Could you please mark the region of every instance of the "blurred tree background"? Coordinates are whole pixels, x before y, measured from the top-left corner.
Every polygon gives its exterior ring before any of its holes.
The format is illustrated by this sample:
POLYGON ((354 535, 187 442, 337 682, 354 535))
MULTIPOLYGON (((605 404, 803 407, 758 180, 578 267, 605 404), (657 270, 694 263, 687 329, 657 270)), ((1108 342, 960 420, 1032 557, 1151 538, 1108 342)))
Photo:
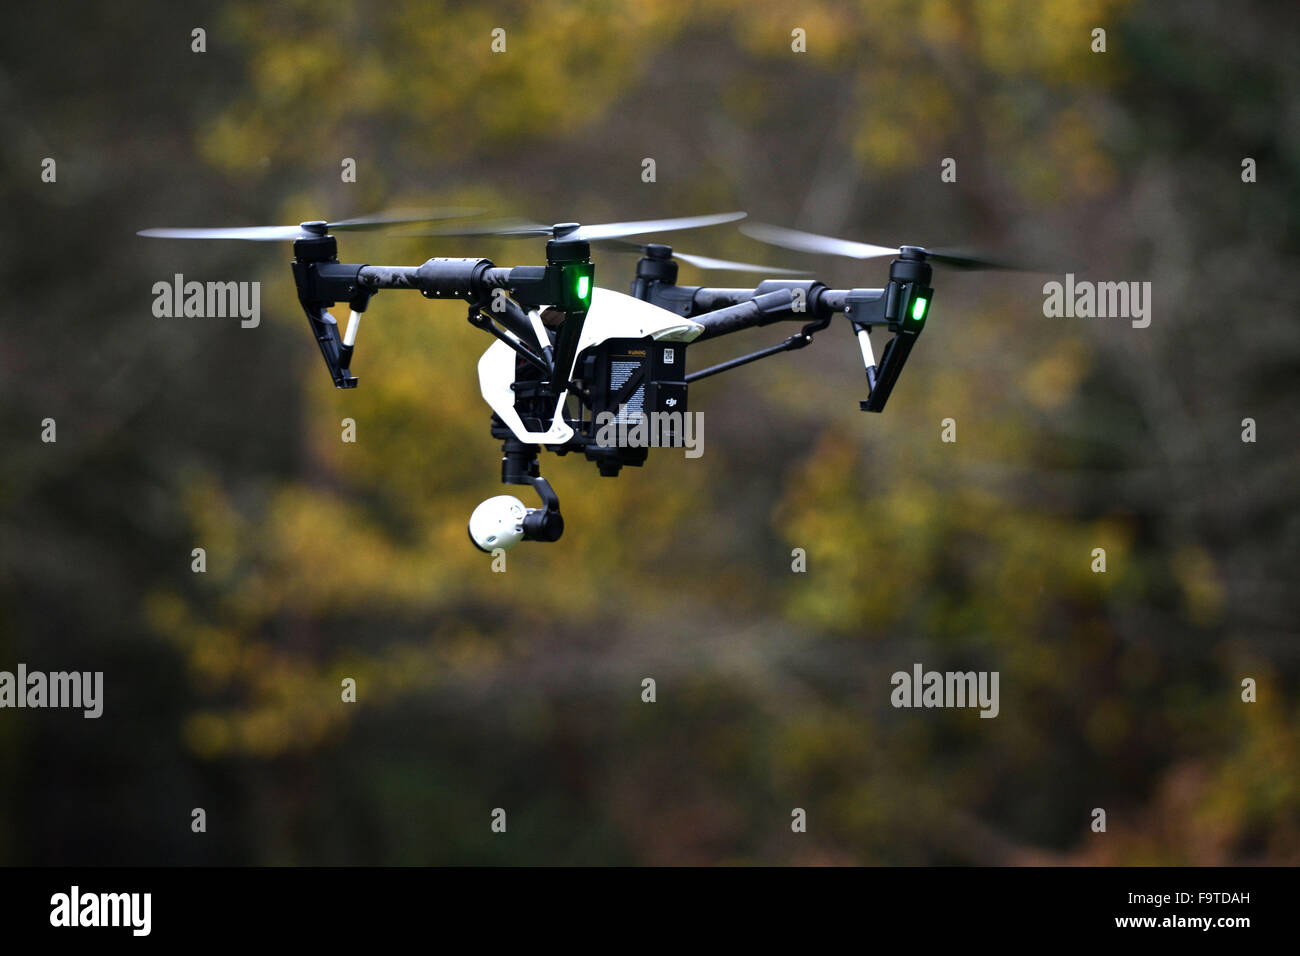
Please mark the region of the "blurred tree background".
MULTIPOLYGON (((954 0, 477 3, 228 2, 192 8, 151 0, 130 5, 32 4, 0 40, 6 306, 0 360, 0 669, 103 669, 106 713, 0 711, 0 861, 7 863, 1300 863, 1300 659, 1297 654, 1297 256, 1300 251, 1300 10, 1294 3, 954 0), (697 384, 691 398, 706 424, 702 459, 665 451, 610 481, 581 459, 542 457, 568 521, 560 544, 520 546, 501 575, 466 541, 465 520, 477 501, 503 490, 474 362, 487 343, 458 306, 390 292, 375 298, 358 344, 355 392, 332 389, 293 295, 288 246, 140 240, 140 227, 292 222, 432 204, 579 222, 747 209, 754 218, 873 242, 976 245, 1085 265, 1088 279, 1151 281, 1152 321, 1044 318, 1041 274, 940 274, 928 329, 884 416, 861 414, 862 370, 848 332, 836 323, 811 348, 697 384), (889 674, 913 665, 1000 671, 1001 714, 891 708, 889 674), (153 317, 151 285, 178 272, 193 280, 262 280, 262 323, 153 317), (509 836, 489 832, 493 807, 509 811, 509 836), (359 703, 340 703, 340 680, 356 678, 359 703), (190 833, 191 808, 207 810, 208 834, 190 833), (791 808, 807 809, 808 833, 790 833, 791 808), (1108 833, 1089 831, 1093 807, 1107 809, 1108 833), (1258 703, 1241 703, 1242 678, 1258 680, 1258 703), (190 573, 193 547, 206 548, 208 573, 190 573), (56 158, 58 183, 41 183, 42 158, 56 158), (357 443, 340 442, 342 418, 357 420, 357 443), (658 702, 641 703, 642 678, 657 680, 658 702), (1258 183, 1241 182, 1242 158, 1258 162, 1258 183), (943 158, 957 159, 957 182, 940 183, 943 158), (807 573, 791 573, 791 549, 806 549, 807 573), (340 182, 342 158, 357 160, 357 182, 340 182), (957 443, 940 442, 942 419, 957 420, 957 443), (57 420, 57 444, 40 442, 45 417, 57 420), (206 29, 207 53, 190 52, 193 28, 206 29), (1090 571, 1095 547, 1107 549, 1107 573, 1090 571)), ((811 267, 836 287, 882 285, 887 262, 819 261, 762 248, 727 227, 680 236, 683 251, 811 267)), ((345 237, 343 260, 414 265, 431 255, 486 255, 503 264, 539 260, 542 244, 345 237)), ((789 333, 771 329, 691 349, 695 369, 789 333)), ((597 282, 625 291, 635 259, 600 255, 597 282)), ((742 285, 683 266, 684 283, 742 285)))

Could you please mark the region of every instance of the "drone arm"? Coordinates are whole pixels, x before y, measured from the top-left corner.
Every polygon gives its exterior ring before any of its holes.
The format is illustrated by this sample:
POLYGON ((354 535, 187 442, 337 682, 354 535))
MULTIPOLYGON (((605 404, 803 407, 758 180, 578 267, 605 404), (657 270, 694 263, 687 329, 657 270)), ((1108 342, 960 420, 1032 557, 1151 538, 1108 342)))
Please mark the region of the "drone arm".
MULTIPOLYGON (((811 280, 767 280, 752 288, 722 288, 672 285, 659 282, 647 283, 638 297, 676 314, 692 318, 709 315, 773 292, 786 291, 790 293, 790 311, 796 313, 818 311, 818 299, 828 291, 821 283, 811 280)), ((738 324, 726 331, 733 331, 778 320, 770 318, 765 321, 738 324)), ((802 318, 801 313, 783 318, 802 318)))
POLYGON ((497 268, 489 259, 455 258, 439 258, 430 259, 420 266, 377 266, 371 265, 343 267, 355 270, 357 280, 361 285, 376 291, 382 289, 416 289, 428 298, 447 299, 471 299, 479 297, 495 286, 504 285, 510 270, 497 268))
POLYGON ((913 281, 906 286, 892 281, 885 289, 831 290, 815 282, 770 280, 752 289, 659 286, 650 290, 651 300, 664 299, 660 304, 682 314, 692 316, 706 328, 697 341, 783 320, 812 318, 801 332, 778 344, 690 374, 685 379, 690 382, 809 344, 814 332, 826 327, 833 315, 842 313, 849 319, 861 350, 869 392, 868 398, 859 404, 864 411, 882 412, 922 327, 921 321, 910 320, 908 313, 917 296, 928 298, 932 293, 921 276, 906 276, 913 281), (875 326, 885 326, 895 333, 877 364, 869 333, 875 326))
POLYGON ((428 298, 469 300, 472 305, 469 322, 499 338, 532 364, 550 375, 551 365, 544 357, 552 345, 519 305, 506 295, 491 296, 493 289, 509 289, 511 269, 496 267, 487 259, 449 259, 435 258, 418 267, 362 266, 358 274, 358 281, 368 289, 417 289, 428 298), (535 337, 541 356, 529 345, 535 337), (506 330, 497 328, 493 320, 506 330))
POLYGON ((705 328, 696 341, 714 338, 743 329, 765 325, 789 317, 794 305, 792 293, 787 288, 755 295, 751 292, 750 298, 699 316, 697 320, 705 328))
MULTIPOLYGON (((798 306, 807 306, 807 296, 795 297, 800 288, 783 287, 762 294, 761 285, 752 298, 701 317, 698 321, 706 327, 701 339, 782 320, 808 318, 808 309, 798 306)), ((832 315, 824 309, 816 309, 820 313, 805 323, 802 329, 779 344, 712 366, 686 376, 688 383, 777 354, 802 348, 811 343, 814 334, 827 326, 832 315)), ((818 301, 825 288, 817 285, 802 291, 813 293, 814 301, 818 301)))

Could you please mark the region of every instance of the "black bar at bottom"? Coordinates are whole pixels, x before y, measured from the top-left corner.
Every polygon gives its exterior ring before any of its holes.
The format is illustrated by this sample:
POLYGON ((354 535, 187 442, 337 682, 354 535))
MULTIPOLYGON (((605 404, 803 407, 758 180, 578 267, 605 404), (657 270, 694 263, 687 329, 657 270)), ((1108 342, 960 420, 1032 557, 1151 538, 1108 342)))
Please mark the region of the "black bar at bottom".
MULTIPOLYGON (((1282 868, 945 868, 636 870, 544 869, 90 868, 0 870, 0 919, 10 952, 31 952, 13 943, 90 945, 137 940, 130 916, 143 917, 143 895, 100 902, 105 894, 149 894, 148 936, 173 946, 201 939, 207 947, 290 944, 298 952, 319 941, 337 952, 340 941, 424 940, 432 945, 468 934, 498 942, 512 933, 577 941, 607 939, 611 928, 670 939, 686 929, 766 936, 779 926, 806 940, 810 931, 819 938, 906 939, 925 953, 950 940, 973 950, 1004 942, 1041 944, 1064 940, 1130 940, 1133 948, 1179 951, 1190 940, 1209 940, 1216 952, 1257 951, 1261 941, 1294 937, 1294 870, 1282 868), (95 910, 128 925, 87 926, 88 905, 95 910), (719 902, 739 896, 747 905, 719 920, 719 902), (79 899, 73 927, 72 893, 79 899)), ((798 858, 797 835, 785 835, 791 846, 778 854, 798 858)), ((515 834, 502 833, 503 859, 515 834)))

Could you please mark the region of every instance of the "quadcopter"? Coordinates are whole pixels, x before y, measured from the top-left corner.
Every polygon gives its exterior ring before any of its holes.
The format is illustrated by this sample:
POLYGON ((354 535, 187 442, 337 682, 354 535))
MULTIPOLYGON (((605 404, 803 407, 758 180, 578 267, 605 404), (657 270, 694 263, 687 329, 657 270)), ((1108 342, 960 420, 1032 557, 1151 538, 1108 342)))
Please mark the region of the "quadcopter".
POLYGON ((487 258, 432 258, 417 267, 340 263, 335 232, 424 223, 473 214, 454 210, 413 217, 390 215, 334 222, 310 221, 294 226, 143 230, 139 235, 152 237, 291 241, 296 292, 334 385, 342 390, 358 386, 351 368, 360 321, 377 292, 414 289, 427 298, 466 301, 469 323, 496 338, 477 363, 481 394, 492 411, 490 434, 502 443, 501 481, 510 485, 531 485, 543 504, 531 509, 511 494, 488 498, 474 510, 468 524, 470 540, 489 554, 524 541, 557 541, 565 528, 558 497, 538 467, 539 450, 585 455, 604 477, 646 462, 647 444, 611 441, 602 424, 624 424, 659 414, 670 423, 663 437, 670 445, 682 436, 671 427, 686 414, 689 384, 776 354, 804 348, 840 314, 855 335, 864 365, 867 389, 862 411, 882 412, 924 327, 933 297, 931 262, 962 268, 1006 268, 988 260, 911 245, 884 247, 759 224, 738 227, 749 237, 786 249, 864 259, 893 256, 882 288, 833 289, 801 272, 676 252, 670 245, 631 238, 737 222, 745 213, 588 225, 570 222, 551 225, 515 220, 402 232, 403 236, 545 238, 545 264, 502 267, 487 258), (689 373, 685 371, 688 345, 779 322, 801 323, 800 329, 777 344, 689 373), (640 252, 629 295, 596 286, 592 246, 640 252), (771 274, 750 289, 678 285, 678 260, 700 268, 771 274), (345 301, 351 312, 343 334, 329 309, 345 301), (871 331, 884 330, 892 335, 877 362, 871 331))

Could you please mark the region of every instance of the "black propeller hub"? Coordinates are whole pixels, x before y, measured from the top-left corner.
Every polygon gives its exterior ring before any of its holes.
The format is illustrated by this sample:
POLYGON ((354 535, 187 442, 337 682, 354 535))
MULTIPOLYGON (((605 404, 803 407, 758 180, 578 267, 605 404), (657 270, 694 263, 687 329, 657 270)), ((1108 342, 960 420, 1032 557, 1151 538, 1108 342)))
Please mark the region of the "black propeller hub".
POLYGON ((672 257, 672 248, 665 244, 651 243, 643 246, 644 256, 638 260, 636 271, 637 283, 656 281, 669 285, 675 285, 678 277, 678 264, 672 257))
POLYGON ((309 221, 300 223, 300 227, 304 232, 314 236, 326 236, 328 229, 328 223, 325 221, 309 221))
POLYGON ((549 240, 546 245, 546 254, 548 263, 555 264, 586 262, 590 259, 590 245, 588 241, 583 239, 571 239, 557 238, 549 240))
POLYGON ((319 232, 309 231, 294 241, 293 246, 294 257, 297 262, 308 263, 337 262, 337 243, 335 237, 329 235, 323 229, 319 232))
POLYGON ((932 268, 926 260, 926 251, 920 247, 905 246, 900 249, 899 257, 891 262, 889 275, 892 282, 913 283, 923 286, 928 286, 932 276, 932 268))
POLYGON ((568 222, 566 223, 557 223, 552 226, 552 234, 557 239, 563 239, 579 229, 579 224, 575 222, 568 222))

